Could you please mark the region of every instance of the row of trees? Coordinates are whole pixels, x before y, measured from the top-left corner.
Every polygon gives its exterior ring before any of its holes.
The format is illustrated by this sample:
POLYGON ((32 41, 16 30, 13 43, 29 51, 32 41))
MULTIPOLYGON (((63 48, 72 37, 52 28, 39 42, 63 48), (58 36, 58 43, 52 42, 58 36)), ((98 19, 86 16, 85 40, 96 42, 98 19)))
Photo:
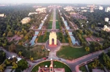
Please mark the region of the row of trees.
POLYGON ((1 64, 0 67, 0 72, 4 72, 4 69, 8 66, 12 66, 12 70, 11 71, 15 70, 15 72, 21 72, 27 68, 28 68, 28 62, 26 60, 22 59, 21 60, 17 62, 17 59, 15 58, 11 58, 13 59, 7 59, 4 61, 5 62, 1 64))

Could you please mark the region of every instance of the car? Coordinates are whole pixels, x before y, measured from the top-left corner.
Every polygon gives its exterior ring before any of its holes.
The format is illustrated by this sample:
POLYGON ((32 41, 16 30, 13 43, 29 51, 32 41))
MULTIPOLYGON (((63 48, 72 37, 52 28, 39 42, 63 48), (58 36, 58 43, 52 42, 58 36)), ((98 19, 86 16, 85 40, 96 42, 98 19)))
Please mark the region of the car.
POLYGON ((42 58, 45 60, 49 58, 47 57, 42 58))

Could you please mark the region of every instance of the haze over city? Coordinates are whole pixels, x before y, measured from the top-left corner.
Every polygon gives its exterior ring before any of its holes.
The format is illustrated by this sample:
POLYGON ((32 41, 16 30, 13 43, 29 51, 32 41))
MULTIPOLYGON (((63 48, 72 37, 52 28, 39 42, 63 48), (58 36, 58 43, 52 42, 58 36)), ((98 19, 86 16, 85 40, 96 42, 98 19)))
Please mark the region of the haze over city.
POLYGON ((0 3, 72 3, 85 4, 110 4, 110 1, 108 0, 18 0, 20 1, 16 0, 0 0, 0 3))

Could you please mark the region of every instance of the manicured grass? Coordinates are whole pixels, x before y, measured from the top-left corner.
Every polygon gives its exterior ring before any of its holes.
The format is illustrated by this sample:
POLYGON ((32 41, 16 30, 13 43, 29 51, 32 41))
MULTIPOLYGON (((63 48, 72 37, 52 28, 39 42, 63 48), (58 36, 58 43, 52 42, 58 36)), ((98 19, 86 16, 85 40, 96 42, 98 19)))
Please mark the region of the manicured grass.
POLYGON ((53 21, 53 11, 50 18, 50 21, 53 21))
POLYGON ((50 18, 48 28, 46 29, 52 29, 52 25, 53 19, 53 13, 52 13, 50 18))
POLYGON ((62 41, 62 37, 63 39, 61 32, 58 32, 57 35, 57 39, 61 41, 60 42, 64 43, 68 43, 68 39, 66 38, 68 38, 67 35, 63 35, 65 40, 65 42, 62 41))
POLYGON ((30 50, 31 52, 31 57, 35 58, 34 59, 34 60, 43 58, 44 57, 48 56, 49 52, 48 52, 46 48, 45 50, 45 46, 41 45, 37 46, 36 46, 30 50))
POLYGON ((39 36, 38 39, 38 43, 42 43, 46 42, 49 38, 49 34, 51 33, 47 32, 45 33, 47 33, 45 39, 43 39, 44 35, 39 36))
POLYGON ((46 48, 42 45, 36 45, 38 46, 30 47, 26 47, 28 48, 21 46, 17 46, 16 51, 18 54, 20 50, 22 52, 22 56, 24 56, 26 58, 30 59, 30 57, 33 57, 34 60, 43 58, 44 57, 48 56, 49 52, 48 53, 47 49, 44 49, 46 48))
MULTIPOLYGON (((70 68, 66 65, 63 63, 57 61, 53 61, 55 62, 52 64, 54 64, 54 68, 65 68, 65 72, 72 72, 70 68)), ((47 61, 43 62, 35 66, 32 70, 32 72, 34 72, 38 71, 38 67, 41 66, 39 67, 43 66, 43 68, 46 64, 49 68, 50 64, 50 61, 47 61)))
POLYGON ((81 68, 80 66, 80 70, 83 72, 87 72, 86 68, 84 67, 86 66, 82 66, 81 68))
POLYGON ((59 23, 60 22, 56 21, 56 29, 60 29, 59 23))
POLYGON ((49 21, 48 29, 52 29, 52 21, 49 21))
POLYGON ((68 46, 62 46, 60 50, 57 52, 57 56, 62 58, 71 60, 74 59, 78 58, 87 54, 89 53, 87 52, 86 52, 84 48, 75 48, 68 46))

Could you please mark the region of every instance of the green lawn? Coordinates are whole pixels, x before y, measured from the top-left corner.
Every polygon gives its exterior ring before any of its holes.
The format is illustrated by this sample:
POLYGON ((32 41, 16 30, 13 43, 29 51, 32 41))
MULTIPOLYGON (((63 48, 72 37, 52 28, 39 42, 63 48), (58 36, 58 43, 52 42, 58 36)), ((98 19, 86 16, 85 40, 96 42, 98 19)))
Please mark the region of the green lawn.
POLYGON ((60 21, 56 21, 56 29, 60 29, 59 22, 60 21))
POLYGON ((82 72, 87 72, 86 68, 84 67, 86 66, 81 66, 80 69, 82 72))
POLYGON ((71 60, 74 59, 78 58, 87 54, 89 53, 87 52, 86 52, 84 48, 75 48, 68 46, 62 46, 60 50, 57 52, 57 56, 62 58, 71 60))
POLYGON ((53 11, 50 18, 50 21, 53 21, 53 11))
POLYGON ((65 40, 65 42, 62 41, 62 37, 63 39, 61 32, 58 32, 57 35, 57 39, 61 41, 60 42, 64 43, 68 43, 68 38, 67 40, 68 36, 67 35, 63 35, 65 40))
POLYGON ((17 46, 16 51, 18 54, 20 50, 22 52, 22 56, 24 56, 26 58, 30 59, 31 56, 32 58, 33 56, 34 60, 42 58, 48 56, 49 52, 48 53, 47 49, 43 48, 42 49, 43 45, 36 45, 38 46, 30 47, 26 47, 28 48, 21 46, 17 46))
MULTIPOLYGON (((65 72, 72 72, 70 68, 66 65, 60 62, 56 61, 54 61, 54 68, 65 68, 65 72)), ((32 72, 34 72, 38 71, 38 67, 41 66, 45 66, 46 64, 49 68, 50 64, 50 61, 47 61, 43 62, 35 66, 32 70, 32 72)))
POLYGON ((45 50, 45 46, 39 45, 40 46, 36 46, 30 50, 31 52, 31 57, 35 58, 34 59, 34 60, 43 58, 44 57, 48 56, 49 52, 48 52, 46 48, 45 50))
POLYGON ((52 29, 52 21, 49 21, 48 29, 52 29))
POLYGON ((38 39, 38 43, 42 43, 46 42, 49 38, 49 32, 46 32, 46 37, 47 38, 43 39, 44 35, 39 36, 38 39))

